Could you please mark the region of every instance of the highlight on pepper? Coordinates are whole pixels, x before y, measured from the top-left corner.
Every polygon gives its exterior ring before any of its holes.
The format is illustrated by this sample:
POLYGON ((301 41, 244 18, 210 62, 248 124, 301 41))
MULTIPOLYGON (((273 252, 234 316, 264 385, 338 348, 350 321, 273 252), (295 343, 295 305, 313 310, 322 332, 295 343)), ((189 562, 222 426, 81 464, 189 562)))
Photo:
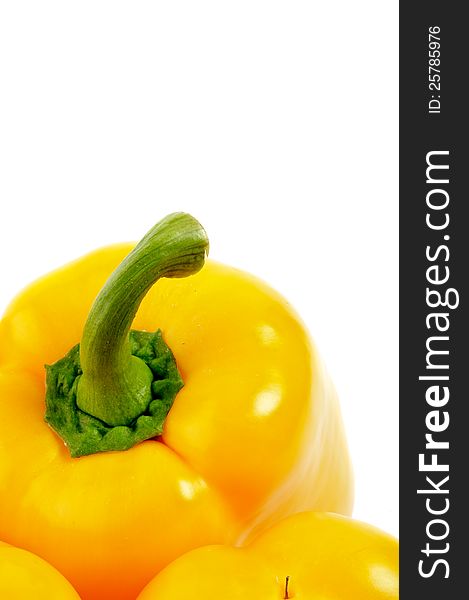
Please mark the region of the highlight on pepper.
POLYGON ((0 539, 41 555, 73 584, 83 600, 132 600, 156 573, 187 551, 207 544, 244 544, 282 518, 305 509, 350 514, 353 500, 352 474, 337 396, 317 351, 298 315, 283 297, 258 278, 206 258, 209 240, 202 226, 187 213, 173 213, 155 225, 138 244, 119 244, 97 250, 35 281, 14 299, 0 322, 0 539))

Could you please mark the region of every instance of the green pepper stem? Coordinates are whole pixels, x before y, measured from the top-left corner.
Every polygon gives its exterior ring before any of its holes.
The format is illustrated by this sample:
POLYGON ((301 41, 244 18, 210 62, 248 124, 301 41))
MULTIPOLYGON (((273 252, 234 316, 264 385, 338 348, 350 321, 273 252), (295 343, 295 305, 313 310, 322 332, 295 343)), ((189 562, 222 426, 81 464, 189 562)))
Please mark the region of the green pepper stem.
POLYGON ((145 412, 151 400, 152 373, 148 366, 139 358, 130 354, 129 331, 141 301, 155 282, 162 277, 183 277, 196 273, 202 268, 208 248, 208 239, 202 226, 192 217, 185 213, 174 213, 165 218, 152 228, 112 274, 94 302, 85 325, 80 346, 80 360, 83 373, 79 380, 77 390, 77 405, 81 410, 111 426, 128 425, 145 412))

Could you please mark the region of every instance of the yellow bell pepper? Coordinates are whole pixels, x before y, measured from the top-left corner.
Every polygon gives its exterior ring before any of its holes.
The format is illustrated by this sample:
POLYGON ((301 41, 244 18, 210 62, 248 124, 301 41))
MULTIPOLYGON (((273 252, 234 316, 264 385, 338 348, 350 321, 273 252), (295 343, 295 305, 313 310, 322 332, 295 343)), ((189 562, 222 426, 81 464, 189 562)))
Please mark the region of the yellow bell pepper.
POLYGON ((208 600, 244 600, 248 599, 271 600, 397 600, 399 596, 398 571, 398 543, 394 538, 368 525, 337 515, 306 512, 288 517, 257 538, 245 548, 235 548, 224 546, 208 546, 194 550, 180 557, 159 573, 138 596, 138 600, 177 600, 193 598, 208 600))
POLYGON ((210 543, 239 543, 285 515, 308 509, 350 513, 352 502, 352 478, 337 398, 307 332, 288 302, 256 277, 211 261, 204 262, 209 243, 200 224, 186 213, 175 213, 157 224, 134 249, 129 243, 101 249, 33 283, 13 301, 0 324, 0 537, 42 555, 69 579, 84 599, 133 599, 154 574, 185 551, 210 543), (44 399, 45 363, 47 367, 47 393, 44 399))
POLYGON ((78 595, 70 584, 58 571, 45 561, 28 551, 0 542, 0 597, 4 600, 80 600, 78 595))

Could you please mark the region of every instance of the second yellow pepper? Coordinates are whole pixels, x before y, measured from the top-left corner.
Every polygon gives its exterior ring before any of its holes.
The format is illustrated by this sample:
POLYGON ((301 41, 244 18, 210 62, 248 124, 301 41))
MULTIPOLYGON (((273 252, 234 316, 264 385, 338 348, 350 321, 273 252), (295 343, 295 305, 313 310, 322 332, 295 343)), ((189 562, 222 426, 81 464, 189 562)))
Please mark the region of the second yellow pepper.
POLYGON ((0 599, 5 600, 81 600, 69 583, 60 573, 44 560, 28 551, 0 542, 0 599))
POLYGON ((179 600, 193 598, 208 600, 291 600, 399 600, 399 562, 398 541, 391 536, 369 525, 336 515, 307 512, 288 517, 257 538, 245 548, 232 548, 224 546, 212 546, 196 549, 179 558, 157 575, 138 596, 138 600, 179 600))

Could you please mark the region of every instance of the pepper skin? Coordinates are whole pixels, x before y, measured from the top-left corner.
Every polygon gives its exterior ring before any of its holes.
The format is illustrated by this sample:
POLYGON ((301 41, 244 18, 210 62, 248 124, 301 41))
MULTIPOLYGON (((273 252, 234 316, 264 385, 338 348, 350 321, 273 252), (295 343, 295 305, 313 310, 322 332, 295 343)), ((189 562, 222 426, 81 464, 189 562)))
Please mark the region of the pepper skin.
POLYGON ((398 543, 394 538, 368 525, 337 515, 307 512, 288 517, 242 549, 223 546, 209 546, 194 550, 179 558, 156 576, 140 594, 137 600, 177 600, 188 598, 203 598, 207 600, 244 600, 248 598, 267 600, 293 599, 298 600, 397 600, 399 596, 398 583, 398 543))
POLYGON ((134 247, 128 243, 98 250, 38 280, 16 298, 0 323, 0 536, 6 541, 34 551, 56 567, 72 583, 84 600, 133 599, 155 573, 184 552, 206 544, 237 544, 286 515, 311 509, 350 514, 353 493, 350 465, 336 396, 307 332, 289 303, 256 277, 209 260, 198 274, 182 279, 160 279, 145 296, 131 326, 152 332, 159 328, 176 359, 184 383, 166 419, 162 436, 139 444, 126 451, 103 452, 73 459, 63 441, 44 421, 44 364, 53 364, 80 341, 92 302, 114 269, 134 247))
POLYGON ((7 600, 53 600, 80 600, 78 595, 64 577, 47 562, 35 555, 25 550, 0 542, 0 598, 7 600))

